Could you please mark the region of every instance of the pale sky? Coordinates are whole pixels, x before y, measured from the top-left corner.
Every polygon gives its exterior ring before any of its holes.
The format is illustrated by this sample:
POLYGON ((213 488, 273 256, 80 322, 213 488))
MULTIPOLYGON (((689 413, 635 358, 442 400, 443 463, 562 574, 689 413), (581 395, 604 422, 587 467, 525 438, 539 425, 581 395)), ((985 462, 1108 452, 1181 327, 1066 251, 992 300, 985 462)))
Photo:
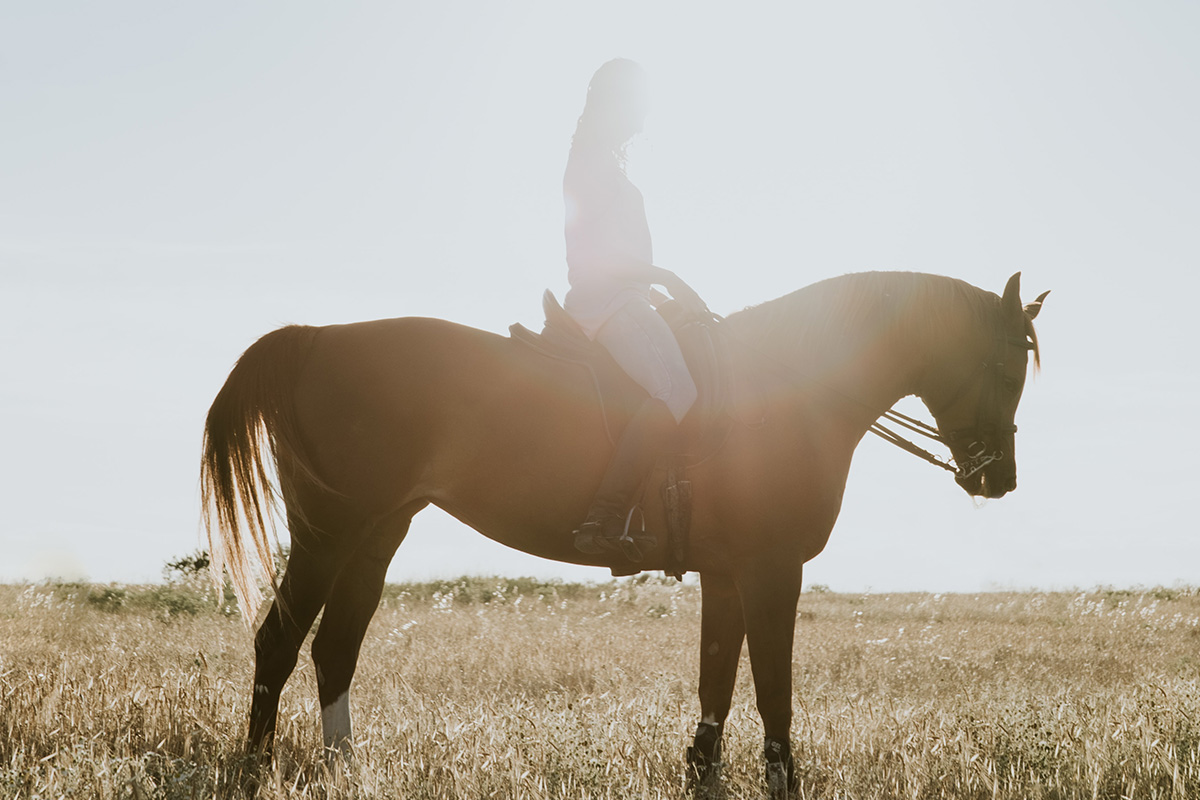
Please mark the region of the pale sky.
MULTIPOLYGON (((871 437, 859 447, 839 523, 826 551, 806 567, 806 581, 850 592, 1200 584, 1196 486, 1200 344, 1200 6, 1190 2, 905 2, 718 4, 635 1, 596 3, 5 3, 0 6, 0 565, 0 581, 81 575, 97 581, 153 581, 166 560, 199 547, 198 465, 204 413, 240 352, 281 323, 325 324, 405 315, 438 316, 503 334, 512 321, 539 327, 541 290, 565 291, 560 175, 591 72, 617 55, 640 60, 651 76, 652 116, 631 153, 630 175, 645 193, 657 262, 683 276, 722 314, 843 272, 896 268, 952 275, 999 293, 1011 272, 1022 270, 1025 299, 1053 289, 1038 322, 1045 364, 1018 411, 1018 491, 978 509, 947 475, 871 437)), ((605 580, 607 571, 545 562, 495 545, 432 508, 418 516, 389 573, 393 580, 494 573, 605 580)))

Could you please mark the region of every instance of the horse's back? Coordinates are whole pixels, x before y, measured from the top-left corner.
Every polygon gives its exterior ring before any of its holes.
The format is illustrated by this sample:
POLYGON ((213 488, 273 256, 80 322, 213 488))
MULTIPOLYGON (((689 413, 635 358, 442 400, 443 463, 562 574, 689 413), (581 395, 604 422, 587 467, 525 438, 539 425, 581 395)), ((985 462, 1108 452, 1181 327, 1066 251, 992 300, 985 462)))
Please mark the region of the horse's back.
POLYGON ((529 403, 569 395, 572 401, 595 402, 584 370, 543 357, 511 338, 437 318, 403 317, 320 328, 314 338, 305 371, 310 392, 317 383, 337 382, 336 391, 346 402, 386 407, 390 418, 396 409, 420 409, 424 403, 446 410, 469 409, 478 412, 487 401, 497 402, 516 391, 529 403), (583 387, 583 392, 572 391, 572 387, 583 387))
POLYGON ((598 452, 597 464, 602 464, 606 445, 603 422, 590 380, 583 369, 547 358, 506 337, 440 319, 408 317, 325 327, 318 330, 296 388, 297 413, 317 471, 330 485, 384 511, 418 496, 437 501, 455 494, 458 485, 500 485, 495 476, 530 472, 542 479, 573 451, 598 452))

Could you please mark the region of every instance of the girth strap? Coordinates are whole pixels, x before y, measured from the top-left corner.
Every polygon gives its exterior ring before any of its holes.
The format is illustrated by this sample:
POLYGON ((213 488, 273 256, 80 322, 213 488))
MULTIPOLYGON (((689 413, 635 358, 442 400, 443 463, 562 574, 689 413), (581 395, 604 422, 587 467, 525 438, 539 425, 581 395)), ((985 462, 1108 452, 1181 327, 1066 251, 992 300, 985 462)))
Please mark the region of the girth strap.
POLYGON ((668 533, 666 573, 681 580, 686 571, 685 567, 692 512, 693 489, 691 481, 685 479, 685 463, 683 458, 677 455, 668 456, 667 467, 667 477, 662 487, 662 496, 668 533))

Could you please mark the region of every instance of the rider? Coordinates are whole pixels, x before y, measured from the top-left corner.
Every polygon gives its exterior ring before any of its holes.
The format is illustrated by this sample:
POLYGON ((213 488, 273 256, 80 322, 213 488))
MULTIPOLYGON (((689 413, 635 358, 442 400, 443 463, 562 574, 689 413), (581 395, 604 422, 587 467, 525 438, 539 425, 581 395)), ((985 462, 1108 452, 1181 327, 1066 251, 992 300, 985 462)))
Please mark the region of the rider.
POLYGON ((593 75, 573 139, 564 178, 566 257, 570 287, 563 305, 589 338, 601 343, 626 373, 650 393, 623 432, 585 521, 574 533, 574 546, 583 553, 623 552, 633 560, 641 560, 636 548, 622 551, 620 543, 634 498, 669 438, 697 398, 697 390, 672 331, 651 304, 667 298, 651 288, 652 284, 663 286, 690 316, 708 312, 699 296, 674 273, 652 264, 651 239, 642 195, 625 174, 625 148, 632 137, 642 131, 647 110, 645 72, 636 62, 617 58, 602 65, 593 75))

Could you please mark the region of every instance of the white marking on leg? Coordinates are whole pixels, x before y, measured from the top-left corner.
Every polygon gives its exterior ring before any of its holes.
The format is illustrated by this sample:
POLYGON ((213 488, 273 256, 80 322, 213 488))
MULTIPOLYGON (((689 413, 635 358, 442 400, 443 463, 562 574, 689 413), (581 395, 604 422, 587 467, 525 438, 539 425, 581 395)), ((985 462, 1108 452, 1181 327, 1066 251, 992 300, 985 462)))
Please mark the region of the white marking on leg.
POLYGON ((328 749, 334 748, 344 753, 349 750, 351 737, 351 720, 348 695, 348 691, 342 693, 334 702, 327 706, 323 707, 321 712, 322 720, 324 746, 328 749))
POLYGON ((264 694, 269 693, 270 690, 268 686, 263 684, 256 684, 254 688, 255 694, 264 694))
POLYGON ((708 725, 716 725, 715 713, 709 713, 702 716, 702 723, 708 725))

